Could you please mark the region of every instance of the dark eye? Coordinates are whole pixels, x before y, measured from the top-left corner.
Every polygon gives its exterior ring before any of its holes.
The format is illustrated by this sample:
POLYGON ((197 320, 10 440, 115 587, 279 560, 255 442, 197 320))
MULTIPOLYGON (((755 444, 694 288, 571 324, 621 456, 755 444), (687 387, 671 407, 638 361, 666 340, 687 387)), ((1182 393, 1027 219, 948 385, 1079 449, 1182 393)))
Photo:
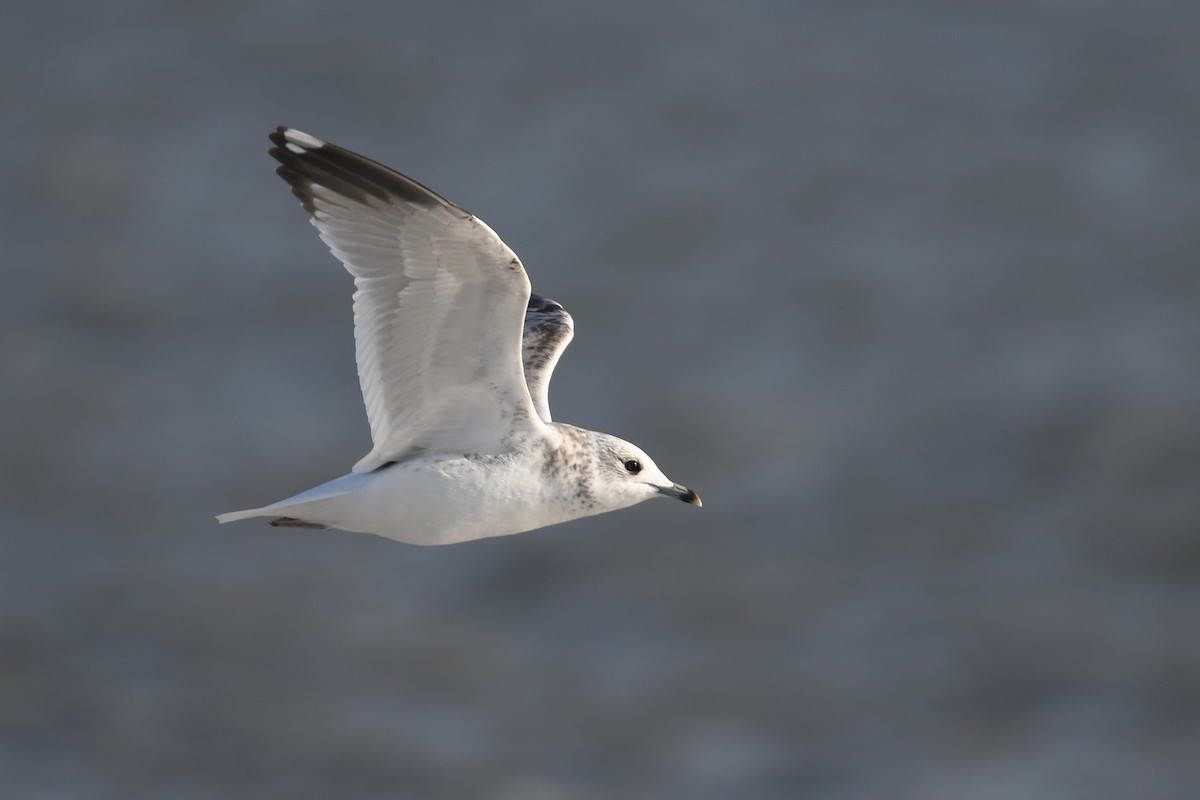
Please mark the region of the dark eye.
POLYGON ((642 466, 639 460, 635 459, 629 459, 624 462, 624 466, 627 471, 632 474, 637 474, 642 470, 642 466))

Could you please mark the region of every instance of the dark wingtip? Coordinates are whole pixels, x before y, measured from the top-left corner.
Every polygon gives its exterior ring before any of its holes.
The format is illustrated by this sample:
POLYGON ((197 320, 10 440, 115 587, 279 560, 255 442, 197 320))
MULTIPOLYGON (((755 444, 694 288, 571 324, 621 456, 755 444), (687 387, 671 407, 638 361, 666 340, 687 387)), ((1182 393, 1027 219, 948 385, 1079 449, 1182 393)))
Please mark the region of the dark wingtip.
POLYGON ((366 202, 368 195, 385 201, 391 196, 418 205, 429 207, 460 208, 418 182, 380 163, 299 130, 285 126, 279 126, 267 136, 274 146, 268 150, 268 154, 288 170, 278 174, 296 189, 306 190, 306 185, 318 184, 359 202, 366 202))
POLYGON ((527 311, 550 311, 565 310, 561 304, 554 300, 546 298, 535 294, 531 294, 527 306, 527 311))

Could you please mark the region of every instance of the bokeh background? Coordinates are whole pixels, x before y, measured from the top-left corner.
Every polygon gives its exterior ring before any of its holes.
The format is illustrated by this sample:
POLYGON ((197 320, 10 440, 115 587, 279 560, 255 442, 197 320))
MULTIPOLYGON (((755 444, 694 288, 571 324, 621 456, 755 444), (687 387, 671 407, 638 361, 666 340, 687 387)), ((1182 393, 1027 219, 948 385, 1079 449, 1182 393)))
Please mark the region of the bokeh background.
POLYGON ((777 798, 1190 800, 1200 795, 1200 11, 1196 2, 535 3, 113 2, 8 3, 0 30, 0 225, 4 246, 0 284, 0 783, 11 798, 474 798, 551 800, 777 798), (265 154, 267 132, 286 122, 398 167, 483 217, 522 256, 536 288, 573 311, 579 335, 557 373, 555 417, 631 438, 706 499, 704 510, 660 502, 513 538, 424 550, 369 536, 215 524, 213 514, 275 500, 342 473, 370 447, 353 365, 348 278, 321 244, 265 154))

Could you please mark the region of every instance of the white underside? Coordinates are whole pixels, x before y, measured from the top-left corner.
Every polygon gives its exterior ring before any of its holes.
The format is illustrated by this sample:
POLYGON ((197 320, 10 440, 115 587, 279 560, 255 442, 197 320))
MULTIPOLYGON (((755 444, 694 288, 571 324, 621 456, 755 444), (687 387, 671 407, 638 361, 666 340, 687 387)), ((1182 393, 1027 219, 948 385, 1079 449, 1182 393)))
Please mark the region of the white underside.
POLYGON ((438 545, 517 533, 612 509, 604 508, 588 509, 574 502, 566 488, 528 479, 531 473, 540 469, 541 461, 528 452, 485 460, 469 459, 415 460, 393 465, 373 473, 352 473, 266 507, 218 515, 220 523, 256 517, 287 517, 349 531, 370 533, 410 544, 438 545))

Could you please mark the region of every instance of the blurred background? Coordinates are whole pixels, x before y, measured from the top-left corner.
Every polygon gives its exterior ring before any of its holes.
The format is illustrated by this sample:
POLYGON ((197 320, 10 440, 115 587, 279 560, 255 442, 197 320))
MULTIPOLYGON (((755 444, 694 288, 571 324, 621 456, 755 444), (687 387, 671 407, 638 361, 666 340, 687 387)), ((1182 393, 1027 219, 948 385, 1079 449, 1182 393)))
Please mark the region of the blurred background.
POLYGON ((0 773, 7 798, 65 798, 803 798, 1186 800, 1200 796, 1200 75, 1200 5, 1191 2, 863 3, 510 3, 136 2, 8 4, 0 30, 2 267, 0 285, 0 773), (556 418, 633 439, 706 500, 703 511, 664 501, 511 538, 426 550, 364 535, 215 524, 214 514, 273 501, 345 472, 370 446, 353 360, 348 276, 319 241, 265 153, 274 126, 293 125, 397 167, 481 216, 521 255, 537 291, 566 304, 579 334, 555 376, 556 418))

